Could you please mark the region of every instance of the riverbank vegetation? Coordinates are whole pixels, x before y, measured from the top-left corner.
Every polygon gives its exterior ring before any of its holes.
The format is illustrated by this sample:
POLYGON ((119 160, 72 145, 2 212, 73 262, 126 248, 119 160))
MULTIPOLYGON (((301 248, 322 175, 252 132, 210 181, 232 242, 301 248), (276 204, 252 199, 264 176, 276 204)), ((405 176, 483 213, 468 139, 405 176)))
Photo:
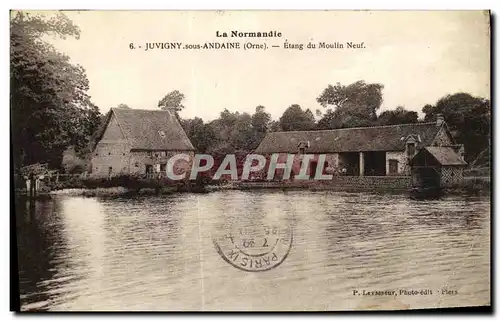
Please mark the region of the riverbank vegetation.
MULTIPOLYGON (((175 181, 152 179, 124 175, 108 178, 84 178, 77 176, 72 176, 67 179, 61 179, 57 182, 52 179, 45 180, 42 184, 38 194, 43 196, 48 194, 82 196, 128 196, 151 195, 167 195, 177 193, 206 193, 224 190, 301 190, 322 191, 326 190, 339 191, 375 191, 389 193, 399 193, 410 190, 403 185, 396 187, 385 184, 378 184, 366 186, 366 184, 357 184, 339 185, 337 181, 295 181, 291 180, 281 181, 241 181, 215 180, 205 177, 196 181, 175 181)), ((488 177, 466 177, 462 183, 443 190, 444 194, 468 194, 481 195, 490 193, 491 183, 488 177)), ((27 194, 27 189, 19 189, 16 194, 22 195, 27 194)))

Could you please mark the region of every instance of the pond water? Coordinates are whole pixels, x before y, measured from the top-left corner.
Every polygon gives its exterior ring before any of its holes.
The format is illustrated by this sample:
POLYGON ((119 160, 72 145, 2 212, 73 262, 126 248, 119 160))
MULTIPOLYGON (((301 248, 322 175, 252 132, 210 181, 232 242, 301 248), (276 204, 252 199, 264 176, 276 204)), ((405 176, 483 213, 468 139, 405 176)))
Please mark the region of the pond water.
MULTIPOLYGON (((395 309, 490 305, 490 198, 475 196, 449 196, 439 200, 413 200, 402 194, 383 194, 297 191, 222 191, 208 194, 181 194, 157 197, 117 198, 112 199, 59 196, 31 203, 20 200, 16 205, 21 310, 112 311, 150 310, 175 311, 222 310, 226 311, 395 309), (244 230, 242 235, 255 228, 288 230, 294 237, 288 244, 287 255, 278 253, 280 264, 260 272, 241 270, 224 249, 219 254, 215 240, 232 232, 244 230), (374 291, 395 291, 396 294, 374 295, 374 291)), ((253 247, 254 243, 247 240, 245 246, 253 247)), ((259 252, 259 244, 249 250, 259 252)))

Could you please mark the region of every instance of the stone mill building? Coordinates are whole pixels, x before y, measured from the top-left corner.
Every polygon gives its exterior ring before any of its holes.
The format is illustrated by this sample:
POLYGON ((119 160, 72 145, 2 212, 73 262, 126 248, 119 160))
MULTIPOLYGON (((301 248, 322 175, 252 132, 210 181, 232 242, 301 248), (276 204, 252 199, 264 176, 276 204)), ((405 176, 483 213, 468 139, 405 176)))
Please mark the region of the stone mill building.
MULTIPOLYGON (((129 174, 150 177, 148 178, 158 177, 166 174, 168 159, 176 154, 183 153, 188 155, 192 160, 195 149, 180 124, 174 112, 170 110, 147 110, 112 108, 106 116, 104 125, 99 134, 91 158, 91 175, 101 177, 129 174)), ((175 168, 173 172, 189 168, 190 164, 180 161, 175 163, 179 168, 175 168)))

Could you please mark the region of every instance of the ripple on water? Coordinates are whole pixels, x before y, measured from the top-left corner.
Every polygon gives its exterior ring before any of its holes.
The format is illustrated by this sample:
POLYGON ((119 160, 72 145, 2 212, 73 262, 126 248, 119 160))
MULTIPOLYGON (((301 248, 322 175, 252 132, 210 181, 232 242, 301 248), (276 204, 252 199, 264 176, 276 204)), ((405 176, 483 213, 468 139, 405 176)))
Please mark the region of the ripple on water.
POLYGON ((227 191, 206 194, 125 199, 103 199, 62 196, 36 204, 35 214, 26 212, 27 207, 20 206, 17 214, 21 297, 23 310, 334 310, 378 306, 423 308, 437 306, 457 306, 489 303, 490 235, 490 199, 474 197, 449 197, 439 201, 416 201, 397 194, 344 193, 296 191, 292 192, 227 191), (282 221, 293 226, 294 235, 293 248, 285 262, 275 269, 260 273, 243 272, 226 263, 215 250, 210 236, 229 222, 237 222, 243 225, 267 224, 274 221, 282 221), (460 293, 453 297, 398 297, 397 302, 390 298, 365 298, 351 295, 354 289, 381 290, 414 288, 439 290, 443 287, 457 289, 460 293))

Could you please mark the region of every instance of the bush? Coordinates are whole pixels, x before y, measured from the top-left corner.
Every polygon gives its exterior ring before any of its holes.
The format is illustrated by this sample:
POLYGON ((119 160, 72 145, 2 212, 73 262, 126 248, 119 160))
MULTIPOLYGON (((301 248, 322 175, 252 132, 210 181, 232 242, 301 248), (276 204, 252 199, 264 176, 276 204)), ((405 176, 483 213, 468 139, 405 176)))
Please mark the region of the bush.
POLYGON ((189 190, 193 187, 200 188, 212 183, 221 184, 221 181, 214 182, 208 177, 201 178, 193 182, 189 181, 174 181, 166 179, 149 179, 138 176, 128 175, 119 175, 121 176, 105 177, 92 177, 84 179, 78 176, 73 176, 65 180, 59 180, 59 182, 51 181, 47 186, 52 190, 79 188, 92 189, 101 188, 124 187, 131 190, 152 189, 159 191, 171 187, 181 191, 182 190, 189 190))
POLYGON ((476 168, 470 169, 464 171, 464 176, 467 177, 487 177, 491 176, 491 172, 489 167, 484 167, 480 168, 476 168))
POLYGON ((469 192, 474 192, 484 190, 489 190, 491 186, 491 184, 489 180, 487 180, 479 178, 472 178, 470 179, 466 179, 464 183, 464 189, 469 192))

